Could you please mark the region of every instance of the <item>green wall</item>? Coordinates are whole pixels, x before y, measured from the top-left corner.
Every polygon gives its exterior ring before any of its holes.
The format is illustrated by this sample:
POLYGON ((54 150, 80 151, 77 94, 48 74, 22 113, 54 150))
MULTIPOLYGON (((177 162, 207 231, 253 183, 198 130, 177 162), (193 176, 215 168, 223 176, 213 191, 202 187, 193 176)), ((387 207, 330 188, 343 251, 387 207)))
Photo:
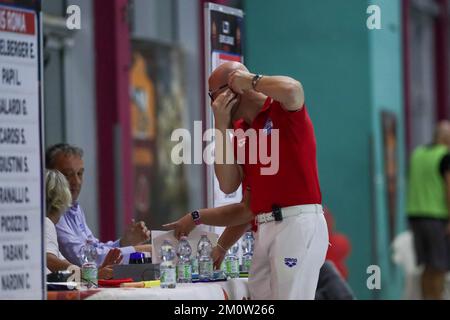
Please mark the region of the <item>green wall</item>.
POLYGON ((401 291, 403 274, 392 263, 388 230, 387 191, 387 182, 384 173, 384 166, 381 113, 383 111, 391 112, 397 118, 397 139, 398 143, 397 152, 398 165, 397 172, 396 232, 401 232, 405 227, 404 202, 405 192, 405 167, 403 91, 402 47, 401 43, 402 39, 401 6, 400 1, 385 0, 369 1, 379 6, 382 13, 382 22, 383 28, 379 30, 369 31, 371 66, 371 89, 372 122, 374 142, 375 185, 376 231, 375 229, 377 263, 382 269, 382 289, 380 293, 380 298, 391 299, 397 299, 402 297, 401 291))
MULTIPOLYGON (((317 137, 319 170, 324 203, 334 213, 337 231, 347 234, 352 244, 352 253, 347 261, 350 277, 349 281, 358 299, 386 298, 383 285, 381 291, 369 291, 366 285, 368 276, 366 272, 368 266, 379 262, 378 257, 388 255, 385 242, 379 243, 383 237, 378 235, 385 232, 385 222, 378 217, 385 214, 380 204, 384 199, 373 195, 383 191, 375 186, 372 171, 380 172, 383 164, 372 154, 381 151, 380 131, 375 118, 379 108, 385 101, 393 109, 400 111, 398 94, 393 94, 384 100, 382 83, 387 75, 381 72, 374 75, 373 68, 392 69, 392 63, 379 64, 379 59, 397 49, 392 44, 385 50, 373 52, 375 46, 383 46, 384 38, 369 35, 378 31, 369 31, 366 26, 368 2, 360 0, 337 1, 333 0, 286 0, 282 1, 260 0, 243 0, 246 16, 246 63, 250 70, 256 73, 289 75, 300 80, 304 85, 308 110, 314 123, 317 137)), ((389 280, 391 274, 385 275, 384 265, 379 265, 382 269, 382 280, 389 280)), ((390 7, 398 0, 387 0, 382 4, 390 7)), ((390 80, 398 87, 398 76, 390 80)))

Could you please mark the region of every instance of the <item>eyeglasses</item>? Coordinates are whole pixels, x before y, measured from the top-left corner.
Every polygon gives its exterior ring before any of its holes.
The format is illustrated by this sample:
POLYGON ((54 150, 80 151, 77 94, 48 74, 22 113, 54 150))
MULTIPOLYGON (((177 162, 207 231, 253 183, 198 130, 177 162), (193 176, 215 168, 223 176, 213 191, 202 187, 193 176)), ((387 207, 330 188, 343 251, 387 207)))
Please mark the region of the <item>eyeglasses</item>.
POLYGON ((208 94, 212 102, 213 100, 214 102, 214 95, 218 92, 224 89, 224 88, 228 88, 228 84, 224 84, 226 85, 223 85, 217 89, 213 91, 209 91, 208 94))

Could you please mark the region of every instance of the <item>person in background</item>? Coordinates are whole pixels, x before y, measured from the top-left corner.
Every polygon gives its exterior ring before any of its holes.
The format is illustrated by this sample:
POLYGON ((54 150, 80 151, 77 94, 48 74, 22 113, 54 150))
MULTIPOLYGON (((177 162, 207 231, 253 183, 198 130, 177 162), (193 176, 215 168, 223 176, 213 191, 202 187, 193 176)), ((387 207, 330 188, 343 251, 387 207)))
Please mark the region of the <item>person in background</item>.
POLYGON ((414 240, 414 244, 418 265, 425 265, 422 277, 422 298, 427 299, 441 300, 443 296, 445 281, 445 275, 449 268, 450 249, 449 242, 450 227, 449 223, 450 193, 450 156, 449 152, 450 142, 450 121, 444 121, 439 123, 436 129, 433 143, 416 148, 412 154, 410 162, 407 203, 407 213, 414 240))
MULTIPOLYGON (((45 186, 46 184, 46 204, 47 212, 45 220, 46 262, 47 260, 47 274, 68 270, 73 264, 66 260, 59 250, 55 225, 57 224, 65 210, 70 206, 72 199, 67 180, 59 171, 49 169, 46 173, 45 186)), ((122 257, 120 249, 112 249, 107 254, 98 272, 99 279, 111 279, 113 274, 112 265, 121 263, 122 257)))
POLYGON ((69 208, 60 219, 56 226, 58 241, 61 251, 70 263, 80 265, 79 253, 82 246, 84 246, 89 238, 93 239, 97 252, 97 265, 100 266, 110 250, 114 248, 118 248, 124 257, 124 261, 128 262, 130 254, 137 251, 142 252, 151 252, 151 245, 144 243, 150 239, 150 232, 147 228, 144 222, 133 222, 126 230, 123 236, 118 240, 105 243, 100 242, 93 234, 87 224, 84 212, 78 201, 82 186, 84 173, 83 151, 78 147, 62 143, 50 147, 46 152, 46 165, 47 169, 55 169, 61 172, 68 180, 72 198, 72 202, 69 208))

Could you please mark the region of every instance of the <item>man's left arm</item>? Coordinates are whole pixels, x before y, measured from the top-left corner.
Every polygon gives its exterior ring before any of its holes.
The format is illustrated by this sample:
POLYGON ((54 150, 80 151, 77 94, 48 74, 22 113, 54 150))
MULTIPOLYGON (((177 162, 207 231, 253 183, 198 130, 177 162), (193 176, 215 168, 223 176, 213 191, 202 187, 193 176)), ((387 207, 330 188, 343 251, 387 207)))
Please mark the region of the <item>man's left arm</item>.
POLYGON ((245 91, 251 90, 255 90, 278 101, 282 104, 283 108, 289 111, 298 111, 303 107, 305 100, 303 87, 300 82, 290 77, 284 76, 267 76, 263 75, 258 79, 254 77, 257 75, 241 70, 235 70, 229 77, 229 86, 236 93, 241 94, 245 91))
POLYGON ((120 249, 121 255, 122 253, 124 263, 128 263, 129 258, 130 254, 136 252, 136 249, 132 246, 121 246, 120 243, 120 239, 116 241, 109 241, 105 243, 101 242, 96 238, 92 235, 92 233, 88 227, 87 227, 89 234, 90 232, 95 243, 95 247, 97 252, 97 265, 100 266, 104 261, 110 251, 116 248, 120 249))
POLYGON ((227 252, 242 236, 250 227, 249 222, 244 224, 235 226, 228 226, 224 231, 218 240, 216 245, 213 249, 211 256, 212 256, 215 269, 220 269, 220 266, 227 252))
POLYGON ((111 249, 115 248, 119 248, 123 257, 124 263, 128 263, 129 258, 130 254, 136 252, 135 248, 132 246, 121 246, 120 239, 115 241, 102 242, 94 236, 92 232, 87 224, 84 213, 83 211, 82 218, 83 222, 85 226, 86 230, 87 237, 92 239, 95 243, 95 247, 97 252, 97 265, 100 266, 103 262, 111 249))
POLYGON ((108 253, 108 251, 112 248, 121 248, 123 254, 129 254, 135 252, 133 248, 130 246, 121 246, 120 239, 113 241, 102 242, 94 236, 87 223, 85 219, 84 212, 82 217, 85 227, 87 238, 90 238, 95 242, 97 250, 98 255, 102 257, 100 259, 102 262, 104 258, 108 253))

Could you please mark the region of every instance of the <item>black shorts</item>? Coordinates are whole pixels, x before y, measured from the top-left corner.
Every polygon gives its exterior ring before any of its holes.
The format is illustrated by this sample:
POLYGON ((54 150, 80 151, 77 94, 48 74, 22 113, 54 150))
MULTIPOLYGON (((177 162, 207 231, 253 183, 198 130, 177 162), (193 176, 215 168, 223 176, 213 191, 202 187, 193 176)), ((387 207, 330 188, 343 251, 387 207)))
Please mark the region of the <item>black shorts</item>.
POLYGON ((436 270, 444 272, 450 270, 450 239, 446 232, 447 228, 448 220, 428 218, 414 218, 409 219, 410 226, 413 233, 415 250, 418 264, 435 269, 436 270))

